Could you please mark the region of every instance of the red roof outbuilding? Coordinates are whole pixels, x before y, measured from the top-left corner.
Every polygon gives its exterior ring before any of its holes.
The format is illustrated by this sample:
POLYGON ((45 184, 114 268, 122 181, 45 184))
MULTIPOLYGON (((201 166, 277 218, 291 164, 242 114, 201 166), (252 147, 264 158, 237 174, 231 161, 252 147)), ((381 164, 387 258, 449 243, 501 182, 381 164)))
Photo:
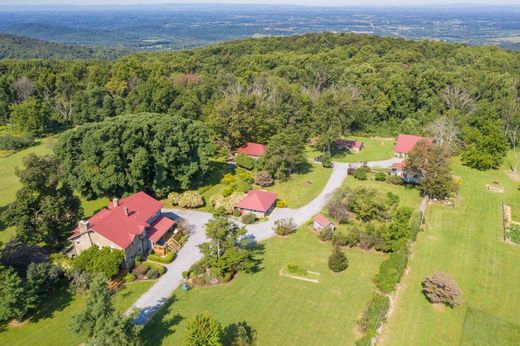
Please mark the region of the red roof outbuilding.
POLYGON ((395 146, 394 151, 397 153, 402 153, 406 154, 410 152, 415 146, 419 141, 426 141, 426 142, 431 144, 433 143, 433 139, 429 137, 424 137, 412 135, 402 134, 400 134, 397 139, 397 142, 395 146))
POLYGON ((247 142, 247 143, 236 149, 235 152, 240 153, 242 153, 251 156, 258 157, 262 155, 266 152, 266 146, 262 144, 250 142, 247 142))
POLYGON ((319 225, 323 227, 327 227, 333 223, 323 215, 321 214, 317 214, 314 219, 319 225))
MULTIPOLYGON (((88 228, 114 243, 124 249, 125 249, 131 244, 135 237, 141 235, 147 228, 153 226, 147 223, 151 218, 159 212, 163 206, 162 203, 142 191, 124 198, 110 203, 107 208, 103 209, 97 213, 88 220, 88 228)), ((69 239, 77 237, 80 233, 79 227, 73 231, 73 235, 69 239)), ((162 218, 154 221, 155 226, 162 218)))
POLYGON ((240 209, 244 209, 261 212, 267 212, 271 208, 278 198, 277 194, 271 192, 259 190, 250 190, 246 195, 236 206, 236 207, 240 209))

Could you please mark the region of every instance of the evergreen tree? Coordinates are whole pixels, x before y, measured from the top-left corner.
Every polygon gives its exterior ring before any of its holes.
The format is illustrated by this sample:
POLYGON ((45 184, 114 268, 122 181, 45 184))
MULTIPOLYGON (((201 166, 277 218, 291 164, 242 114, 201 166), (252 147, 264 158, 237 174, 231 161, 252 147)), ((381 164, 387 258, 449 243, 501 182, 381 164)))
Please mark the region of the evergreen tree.
POLYGON ((188 322, 187 331, 184 337, 184 346, 219 346, 223 345, 222 340, 222 328, 220 322, 213 318, 207 311, 196 315, 188 322))
POLYGON ((335 246, 331 255, 329 256, 328 263, 329 268, 334 272, 340 272, 345 270, 348 266, 349 265, 348 260, 343 251, 337 246, 335 246))

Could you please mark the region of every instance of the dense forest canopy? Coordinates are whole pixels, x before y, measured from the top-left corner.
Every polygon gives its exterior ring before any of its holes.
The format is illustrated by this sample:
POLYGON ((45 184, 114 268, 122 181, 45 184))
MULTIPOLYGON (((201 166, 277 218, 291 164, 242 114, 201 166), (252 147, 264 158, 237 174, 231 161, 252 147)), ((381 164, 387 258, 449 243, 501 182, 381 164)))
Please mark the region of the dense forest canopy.
MULTIPOLYGON (((318 135, 328 138, 353 132, 383 135, 394 135, 400 132, 422 134, 428 131, 430 125, 441 118, 461 128, 483 123, 474 117, 491 119, 506 139, 508 131, 517 130, 520 59, 520 54, 493 47, 473 47, 430 41, 413 41, 364 35, 327 33, 285 37, 276 37, 230 42, 193 50, 168 53, 133 54, 114 61, 33 60, 0 62, 0 121, 20 130, 39 136, 69 127, 98 121, 125 113, 153 112, 174 115, 204 122, 209 128, 216 142, 224 147, 233 148, 246 141, 268 142, 269 138, 283 129, 295 131, 304 139, 318 135)), ((467 140, 477 142, 471 135, 467 140)))
POLYGON ((68 45, 40 40, 23 36, 14 35, 10 34, 0 33, 0 59, 113 59, 126 54, 127 52, 123 50, 119 50, 101 47, 90 47, 75 45, 68 45))

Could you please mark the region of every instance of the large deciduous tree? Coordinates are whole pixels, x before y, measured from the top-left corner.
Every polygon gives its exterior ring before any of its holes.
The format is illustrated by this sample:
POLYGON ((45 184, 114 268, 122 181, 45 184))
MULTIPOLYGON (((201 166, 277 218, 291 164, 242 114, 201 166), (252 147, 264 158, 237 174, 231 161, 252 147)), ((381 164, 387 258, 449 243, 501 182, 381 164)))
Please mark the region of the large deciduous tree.
POLYGON ((291 174, 297 171, 303 164, 307 162, 304 153, 305 148, 303 140, 297 133, 290 131, 284 131, 275 135, 269 141, 266 152, 261 158, 260 165, 263 169, 271 173, 276 179, 283 180, 287 180, 291 174))
POLYGON ((209 139, 208 130, 201 122, 184 119, 179 117, 153 114, 138 114, 117 117, 101 123, 83 125, 62 135, 56 148, 56 153, 62 164, 68 183, 83 195, 89 197, 121 195, 125 193, 145 190, 163 197, 173 190, 187 189, 194 186, 202 179, 209 168, 209 159, 213 152, 213 147, 209 139))
POLYGON ((452 187, 452 180, 449 157, 447 149, 437 144, 432 144, 422 141, 417 143, 406 159, 406 171, 410 176, 419 176, 419 186, 423 194, 435 198, 445 198, 450 194, 452 187))
POLYGON ((45 156, 41 157, 31 154, 23 159, 24 169, 16 169, 16 173, 23 187, 17 192, 15 201, 9 205, 5 213, 4 218, 8 224, 16 227, 18 237, 27 243, 32 244, 44 243, 52 247, 57 247, 65 240, 71 229, 79 219, 84 215, 79 198, 75 196, 68 184, 62 181, 62 174, 58 161, 52 156, 45 156))

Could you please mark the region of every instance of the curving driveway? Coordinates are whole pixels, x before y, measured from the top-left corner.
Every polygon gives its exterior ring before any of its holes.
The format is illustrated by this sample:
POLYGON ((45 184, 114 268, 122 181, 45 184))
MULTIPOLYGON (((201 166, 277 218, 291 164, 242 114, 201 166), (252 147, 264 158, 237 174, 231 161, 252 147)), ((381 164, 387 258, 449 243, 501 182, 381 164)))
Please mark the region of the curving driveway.
MULTIPOLYGON (((206 241, 205 232, 205 225, 212 217, 211 213, 190 210, 172 209, 163 209, 163 212, 175 219, 184 219, 189 222, 191 234, 188 241, 179 252, 176 259, 171 263, 167 265, 167 272, 146 292, 133 304, 128 313, 136 309, 140 310, 136 323, 145 324, 157 310, 168 301, 174 291, 182 281, 182 272, 187 270, 202 257, 197 245, 206 241)), ((306 205, 297 209, 283 208, 276 208, 270 216, 268 221, 246 226, 249 233, 254 235, 258 241, 264 240, 274 235, 273 227, 275 221, 284 218, 292 218, 298 226, 302 225, 323 209, 328 199, 328 195, 341 186, 347 175, 347 168, 352 167, 359 167, 361 163, 335 163, 332 173, 326 185, 319 195, 306 205)), ((367 162, 368 167, 389 167, 394 163, 402 161, 399 157, 386 160, 367 162)))

